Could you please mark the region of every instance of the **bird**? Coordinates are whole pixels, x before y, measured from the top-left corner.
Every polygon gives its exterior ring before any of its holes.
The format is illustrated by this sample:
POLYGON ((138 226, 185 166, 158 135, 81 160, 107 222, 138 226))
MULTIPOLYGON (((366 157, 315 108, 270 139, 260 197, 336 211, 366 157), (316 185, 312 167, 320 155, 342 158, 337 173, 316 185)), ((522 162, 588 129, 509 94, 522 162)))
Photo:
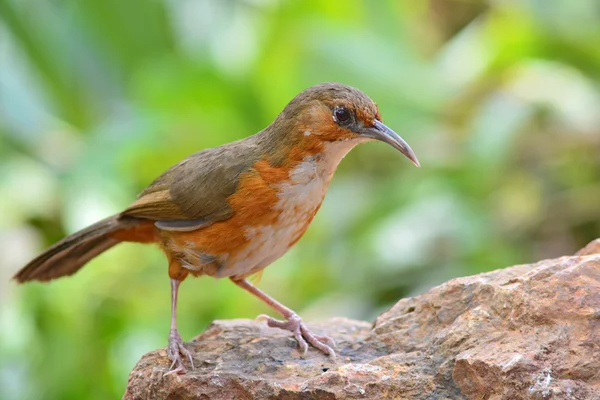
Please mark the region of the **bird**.
POLYGON ((171 288, 171 323, 168 338, 167 354, 170 361, 169 373, 186 374, 185 359, 194 368, 192 354, 185 346, 177 327, 177 301, 180 284, 190 275, 229 279, 236 285, 263 301, 281 316, 282 321, 262 314, 268 326, 291 331, 302 354, 306 354, 309 344, 327 355, 335 357, 335 343, 330 337, 317 335, 311 332, 298 314, 256 287, 248 278, 258 273, 285 254, 304 234, 321 205, 334 173, 344 156, 358 144, 376 140, 392 146, 419 167, 419 161, 408 143, 383 123, 377 104, 360 90, 342 83, 328 82, 309 87, 293 98, 271 124, 257 133, 237 141, 198 151, 167 170, 142 191, 134 202, 122 212, 108 217, 57 242, 21 269, 14 277, 17 282, 40 281, 44 282, 75 273, 92 259, 121 242, 157 244, 166 255, 171 288))

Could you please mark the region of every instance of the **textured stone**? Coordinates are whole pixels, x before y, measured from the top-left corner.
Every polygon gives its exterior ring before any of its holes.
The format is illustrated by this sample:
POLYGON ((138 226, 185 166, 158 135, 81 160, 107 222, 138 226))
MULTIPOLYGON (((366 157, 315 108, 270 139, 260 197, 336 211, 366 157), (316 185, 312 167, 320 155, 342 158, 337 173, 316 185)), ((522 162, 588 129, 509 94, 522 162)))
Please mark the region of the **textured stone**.
POLYGON ((600 239, 596 239, 590 243, 582 249, 577 252, 576 255, 581 256, 587 255, 600 254, 600 239))
POLYGON ((164 349, 146 354, 131 373, 124 399, 381 399, 600 399, 600 241, 595 241, 574 256, 517 266, 469 277, 454 279, 421 295, 401 300, 372 324, 338 318, 320 325, 310 325, 315 332, 332 336, 338 342, 338 357, 334 361, 311 348, 305 358, 300 357, 289 333, 247 320, 217 321, 187 346, 193 351, 196 368, 185 375, 163 375, 168 371, 169 363, 164 349))

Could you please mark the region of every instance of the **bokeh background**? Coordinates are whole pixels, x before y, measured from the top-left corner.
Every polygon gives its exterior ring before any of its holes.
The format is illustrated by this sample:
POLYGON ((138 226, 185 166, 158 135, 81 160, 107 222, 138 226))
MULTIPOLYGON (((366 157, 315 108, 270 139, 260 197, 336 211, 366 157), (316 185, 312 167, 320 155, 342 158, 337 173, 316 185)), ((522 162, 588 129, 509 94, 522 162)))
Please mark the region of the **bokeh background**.
MULTIPOLYGON (((600 234, 600 6, 596 0, 388 0, 305 1, 249 0, 0 0, 0 399, 104 399, 122 396, 129 372, 144 353, 165 346, 169 323, 169 283, 163 255, 156 248, 127 244, 110 251, 69 279, 17 287, 9 278, 34 255, 63 236, 125 207, 158 174, 190 153, 247 136, 265 127, 294 95, 311 84, 337 80, 360 88, 378 102, 385 122, 403 136, 418 154, 423 167, 418 170, 391 148, 379 143, 359 147, 342 162, 322 209, 302 241, 289 254, 266 270, 259 286, 310 320, 338 316, 370 320, 402 297, 417 294, 447 279, 574 252, 600 234)), ((204 329, 213 319, 250 318, 270 310, 226 280, 190 279, 182 285, 179 305, 180 329, 186 341, 204 329)))

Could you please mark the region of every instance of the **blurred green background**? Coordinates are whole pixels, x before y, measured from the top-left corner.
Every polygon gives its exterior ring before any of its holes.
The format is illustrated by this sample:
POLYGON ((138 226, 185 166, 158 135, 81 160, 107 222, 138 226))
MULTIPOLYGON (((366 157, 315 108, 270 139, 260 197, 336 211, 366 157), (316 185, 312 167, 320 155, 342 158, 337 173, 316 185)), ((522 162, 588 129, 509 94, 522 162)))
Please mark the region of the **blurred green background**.
MULTIPOLYGON (((0 397, 4 399, 103 399, 121 397, 130 371, 144 353, 166 345, 170 317, 168 268, 158 249, 128 243, 110 251, 69 279, 17 287, 10 277, 40 251, 68 233, 124 208, 158 174, 190 153, 250 135, 266 126, 295 94, 312 84, 336 80, 361 88, 379 103, 384 120, 410 143, 424 166, 419 170, 392 149, 380 143, 361 146, 343 160, 322 209, 306 235, 290 253, 267 269, 259 286, 310 320, 339 316, 370 320, 402 297, 416 294, 450 278, 571 253, 600 235, 600 9, 597 0, 412 1, 143 0, 0 0, 0 397)), ((250 318, 270 310, 226 280, 187 279, 179 295, 180 330, 187 341, 215 319, 250 318)))

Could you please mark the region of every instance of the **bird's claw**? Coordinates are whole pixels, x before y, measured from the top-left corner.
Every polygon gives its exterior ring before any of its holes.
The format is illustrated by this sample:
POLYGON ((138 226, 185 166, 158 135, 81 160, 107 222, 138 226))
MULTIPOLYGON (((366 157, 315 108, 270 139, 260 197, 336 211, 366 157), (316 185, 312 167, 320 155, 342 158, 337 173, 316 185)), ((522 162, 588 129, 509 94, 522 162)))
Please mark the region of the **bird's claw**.
POLYGON ((255 319, 256 322, 267 321, 268 323, 268 321, 273 318, 265 314, 259 314, 255 319))
POLYGON ((293 314, 285 321, 275 319, 266 315, 259 315, 255 320, 265 320, 268 326, 282 329, 290 331, 293 333, 303 356, 307 353, 309 343, 319 350, 335 359, 336 355, 334 349, 336 346, 335 342, 331 337, 316 335, 310 332, 300 317, 296 314, 293 314))
POLYGON ((178 374, 182 374, 186 372, 181 355, 185 356, 189 361, 193 370, 194 366, 191 352, 184 347, 182 339, 178 331, 171 329, 168 340, 169 344, 167 348, 167 353, 169 358, 172 362, 168 372, 164 375, 178 374))

